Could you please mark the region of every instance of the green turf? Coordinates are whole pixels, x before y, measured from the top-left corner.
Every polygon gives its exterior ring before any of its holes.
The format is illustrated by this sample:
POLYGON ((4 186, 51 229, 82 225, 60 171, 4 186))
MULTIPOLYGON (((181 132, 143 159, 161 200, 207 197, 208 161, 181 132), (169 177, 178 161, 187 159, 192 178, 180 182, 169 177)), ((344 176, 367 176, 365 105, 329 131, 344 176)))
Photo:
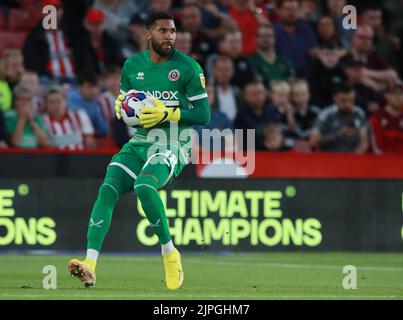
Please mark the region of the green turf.
POLYGON ((192 299, 196 300, 205 299, 403 299, 403 254, 381 253, 273 253, 220 255, 202 254, 198 255, 184 253, 183 258, 185 277, 185 286, 180 290, 173 292, 166 289, 163 280, 163 272, 161 256, 134 255, 130 256, 103 255, 99 258, 97 270, 97 287, 92 289, 84 289, 77 279, 71 278, 65 268, 71 256, 61 255, 0 255, 0 299, 192 299), (57 290, 46 290, 42 288, 42 268, 46 265, 54 265, 57 269, 57 290), (343 275, 342 268, 346 265, 355 265, 357 269, 357 290, 345 290, 342 286, 343 275))

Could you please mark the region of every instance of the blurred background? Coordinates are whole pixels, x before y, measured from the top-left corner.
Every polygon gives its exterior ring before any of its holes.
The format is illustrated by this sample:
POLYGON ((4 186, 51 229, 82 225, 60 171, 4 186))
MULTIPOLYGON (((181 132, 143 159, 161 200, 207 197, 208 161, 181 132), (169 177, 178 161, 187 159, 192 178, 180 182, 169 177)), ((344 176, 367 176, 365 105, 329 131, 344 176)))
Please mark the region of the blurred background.
MULTIPOLYGON (((231 151, 242 152, 248 148, 245 139, 233 139, 235 129, 255 129, 256 152, 253 157, 255 171, 238 173, 246 164, 232 157, 227 165, 220 165, 229 149, 220 144, 211 146, 213 165, 190 164, 180 178, 169 187, 166 196, 167 205, 176 209, 170 214, 184 223, 182 230, 177 223, 177 234, 196 234, 182 245, 193 245, 193 249, 216 244, 218 248, 252 250, 270 247, 282 249, 367 250, 401 250, 403 238, 403 82, 403 19, 403 1, 291 0, 80 0, 2 0, 0 4, 0 217, 0 244, 4 250, 37 249, 78 250, 84 246, 86 225, 81 222, 88 217, 99 185, 111 156, 129 140, 133 130, 114 117, 114 100, 119 91, 120 71, 125 59, 148 47, 144 35, 144 22, 150 12, 163 10, 171 13, 176 19, 177 33, 176 48, 194 58, 204 68, 212 113, 210 124, 195 129, 227 129, 220 141, 233 141, 231 151), (217 224, 227 219, 234 238, 227 243, 225 231, 211 238, 210 244, 202 241, 206 218, 198 216, 203 201, 207 201, 206 212, 220 212, 213 199, 225 204, 222 212, 233 212, 231 216, 215 214, 213 221, 217 224), (44 30, 42 8, 50 4, 57 8, 57 30, 44 30), (346 14, 342 11, 345 5, 354 5, 357 11, 357 28, 345 29, 346 14), (184 228, 186 215, 198 218, 201 229, 184 228), (243 177, 236 186, 244 196, 238 199, 231 178, 243 177), (281 221, 279 226, 262 222, 274 219, 281 221), (238 214, 244 220, 241 224, 231 219, 238 214), (259 218, 259 227, 253 227, 253 218, 259 218), (202 190, 209 192, 209 198, 202 198, 202 190), (225 192, 225 198, 218 198, 219 191, 225 192)), ((106 247, 112 250, 144 250, 150 245, 140 223, 136 233, 126 224, 133 219, 133 196, 123 201, 119 208, 126 213, 119 216, 106 247)))

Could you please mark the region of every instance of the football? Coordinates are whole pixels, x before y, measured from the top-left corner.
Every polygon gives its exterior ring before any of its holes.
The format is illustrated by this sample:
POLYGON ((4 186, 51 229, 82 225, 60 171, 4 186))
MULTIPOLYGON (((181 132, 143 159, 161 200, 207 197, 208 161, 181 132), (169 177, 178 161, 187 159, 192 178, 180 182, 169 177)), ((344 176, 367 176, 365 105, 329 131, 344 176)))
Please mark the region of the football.
POLYGON ((130 90, 126 95, 122 103, 121 114, 123 120, 128 126, 132 127, 141 125, 139 120, 140 112, 143 106, 154 106, 153 102, 150 100, 144 92, 134 90, 130 90))

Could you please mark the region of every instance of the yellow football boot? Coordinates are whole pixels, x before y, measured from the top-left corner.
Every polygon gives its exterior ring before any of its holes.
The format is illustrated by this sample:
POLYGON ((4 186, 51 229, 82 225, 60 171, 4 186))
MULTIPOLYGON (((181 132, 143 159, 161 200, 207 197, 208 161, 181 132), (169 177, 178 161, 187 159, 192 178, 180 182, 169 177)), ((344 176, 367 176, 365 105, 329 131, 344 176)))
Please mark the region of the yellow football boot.
POLYGON ((76 277, 77 278, 84 284, 85 288, 95 287, 96 281, 96 276, 95 271, 96 263, 89 259, 84 259, 86 260, 82 261, 76 259, 72 259, 69 263, 68 266, 68 270, 69 270, 72 277, 76 277))
POLYGON ((167 254, 163 254, 163 259, 165 271, 165 276, 167 288, 173 290, 179 289, 182 285, 184 280, 184 275, 181 262, 181 256, 178 250, 175 248, 173 252, 167 254))

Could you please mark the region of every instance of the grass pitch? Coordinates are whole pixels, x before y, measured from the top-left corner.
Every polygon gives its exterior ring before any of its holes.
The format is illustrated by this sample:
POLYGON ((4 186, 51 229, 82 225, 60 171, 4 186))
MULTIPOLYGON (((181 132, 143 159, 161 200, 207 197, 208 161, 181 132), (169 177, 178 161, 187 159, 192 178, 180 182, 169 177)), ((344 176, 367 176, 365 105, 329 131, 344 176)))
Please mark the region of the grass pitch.
POLYGON ((98 262, 96 288, 84 289, 79 281, 70 277, 66 267, 69 260, 74 255, 0 255, 0 299, 119 299, 190 299, 194 300, 215 299, 403 299, 403 254, 383 253, 265 253, 216 255, 208 254, 191 254, 183 253, 183 265, 185 273, 185 283, 182 289, 172 292, 165 289, 162 261, 161 257, 156 255, 101 255, 98 262), (46 275, 41 273, 44 265, 54 265, 57 269, 57 290, 45 290, 42 286, 42 280, 46 275), (345 290, 342 285, 345 275, 342 271, 345 265, 353 265, 357 267, 357 289, 345 290))

